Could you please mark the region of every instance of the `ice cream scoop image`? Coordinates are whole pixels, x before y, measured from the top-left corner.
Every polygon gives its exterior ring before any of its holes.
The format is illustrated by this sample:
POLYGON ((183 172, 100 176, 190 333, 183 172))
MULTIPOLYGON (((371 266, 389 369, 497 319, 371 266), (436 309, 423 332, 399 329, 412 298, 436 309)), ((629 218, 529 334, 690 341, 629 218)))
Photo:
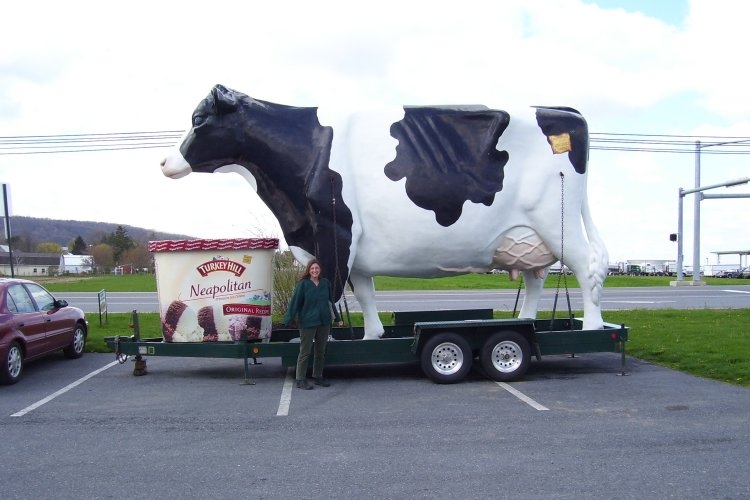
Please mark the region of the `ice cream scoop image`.
POLYGON ((254 316, 236 315, 230 320, 229 331, 233 340, 238 341, 243 339, 243 334, 246 334, 245 340, 254 340, 260 337, 262 321, 260 317, 254 316))
POLYGON ((203 342, 227 341, 232 340, 229 331, 229 318, 223 314, 223 309, 221 304, 217 304, 202 307, 198 312, 198 323, 203 329, 203 342))
POLYGON ((198 323, 197 313, 183 302, 178 300, 171 302, 164 315, 162 321, 162 331, 165 342, 202 342, 204 337, 203 329, 198 323))

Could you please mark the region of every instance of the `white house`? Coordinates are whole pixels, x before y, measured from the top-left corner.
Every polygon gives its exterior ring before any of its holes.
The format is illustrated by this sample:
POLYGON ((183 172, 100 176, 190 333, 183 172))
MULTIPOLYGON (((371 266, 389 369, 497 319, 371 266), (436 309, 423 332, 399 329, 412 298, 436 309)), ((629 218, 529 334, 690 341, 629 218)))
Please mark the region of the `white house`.
POLYGON ((59 261, 59 254, 55 253, 41 253, 13 252, 14 253, 0 251, 0 275, 5 276, 32 277, 30 278, 48 276, 56 274, 59 261))

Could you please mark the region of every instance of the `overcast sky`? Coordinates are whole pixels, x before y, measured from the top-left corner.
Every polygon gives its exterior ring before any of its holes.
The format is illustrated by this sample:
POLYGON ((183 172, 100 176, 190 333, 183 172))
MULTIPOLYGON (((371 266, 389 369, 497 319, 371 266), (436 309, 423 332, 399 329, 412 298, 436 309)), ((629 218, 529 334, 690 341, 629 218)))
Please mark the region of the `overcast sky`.
MULTIPOLYGON (((750 139, 750 103, 746 71, 750 2, 725 0, 616 1, 612 0, 384 1, 365 3, 351 1, 199 2, 69 2, 29 0, 4 4, 0 44, 0 138, 0 181, 10 186, 13 215, 119 223, 205 238, 281 236, 272 216, 245 181, 235 174, 195 174, 175 181, 163 177, 158 166, 167 148, 48 154, 1 154, 21 151, 6 142, 12 136, 178 131, 188 129, 192 110, 217 82, 260 99, 298 106, 372 107, 381 104, 483 104, 497 108, 525 105, 564 105, 582 111, 592 133, 651 134, 750 139)), ((677 230, 678 189, 695 186, 695 154, 590 151, 589 194, 594 219, 608 247, 611 263, 631 259, 676 259, 677 249, 667 236, 677 230)), ((750 198, 701 201, 701 263, 716 263, 715 251, 750 249, 750 198)), ((701 150, 702 187, 750 175, 750 156, 708 154, 715 146, 701 150)), ((685 264, 693 263, 693 194, 685 197, 685 264)), ((710 191, 725 194, 750 193, 747 185, 710 191)), ((737 256, 724 256, 721 263, 739 262, 737 256)))

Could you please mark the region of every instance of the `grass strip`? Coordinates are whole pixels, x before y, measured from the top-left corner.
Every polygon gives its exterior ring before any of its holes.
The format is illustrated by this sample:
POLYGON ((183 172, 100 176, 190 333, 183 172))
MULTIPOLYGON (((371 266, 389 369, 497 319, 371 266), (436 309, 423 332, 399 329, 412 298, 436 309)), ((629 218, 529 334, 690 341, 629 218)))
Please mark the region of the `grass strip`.
MULTIPOLYGON (((729 383, 750 388, 750 332, 747 327, 750 322, 750 308, 741 309, 709 310, 644 310, 610 311, 605 313, 605 322, 626 325, 629 329, 629 339, 626 349, 628 355, 663 366, 700 377, 729 383)), ((109 314, 107 323, 100 326, 98 313, 86 314, 90 324, 87 352, 111 352, 104 342, 104 337, 121 335, 128 336, 133 335, 131 314, 109 314)), ((138 319, 142 338, 162 336, 159 313, 143 313, 138 315, 138 319)), ((352 323, 356 326, 363 325, 361 313, 352 313, 352 323)), ((381 320, 386 324, 392 322, 390 312, 380 312, 381 320)), ((510 317, 509 312, 495 312, 497 318, 510 317)), ((540 318, 549 317, 550 312, 540 312, 540 318)), ((574 315, 581 316, 580 310, 574 315)))
MULTIPOLYGON (((520 280, 511 281, 507 273, 501 274, 470 274, 441 278, 411 278, 375 277, 375 289, 381 291, 416 290, 518 289, 520 280)), ((135 275, 104 275, 45 278, 34 279, 52 292, 97 292, 104 289, 110 292, 157 292, 157 286, 155 274, 137 274, 135 275)), ((632 287, 669 286, 674 277, 664 276, 608 276, 605 282, 605 287, 632 287)), ((564 288, 566 283, 569 288, 580 288, 574 275, 549 275, 545 282, 545 288, 564 288)), ((730 286, 750 284, 750 279, 724 278, 707 277, 703 279, 708 285, 730 286)))

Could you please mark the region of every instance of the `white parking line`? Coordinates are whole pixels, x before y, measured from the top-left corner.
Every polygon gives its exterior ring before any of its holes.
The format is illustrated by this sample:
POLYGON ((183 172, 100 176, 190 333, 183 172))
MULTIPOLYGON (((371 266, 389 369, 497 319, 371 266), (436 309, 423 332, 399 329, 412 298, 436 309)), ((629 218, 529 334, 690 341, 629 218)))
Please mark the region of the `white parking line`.
POLYGON ((92 372, 41 400, 9 416, 12 417, 20 417, 28 413, 52 400, 79 385, 89 379, 111 367, 120 363, 116 360, 101 368, 92 372))
POLYGON ((729 289, 727 290, 721 290, 724 292, 735 293, 739 293, 750 294, 750 291, 738 290, 733 290, 729 289))
POLYGON ((279 405, 276 416, 287 416, 289 412, 290 402, 295 381, 294 368, 290 366, 287 370, 287 374, 282 391, 279 405))
POLYGON ((522 401, 526 403, 536 409, 540 411, 546 411, 550 409, 548 408, 536 402, 536 401, 522 393, 506 383, 502 382, 496 382, 499 386, 512 394, 522 401))

